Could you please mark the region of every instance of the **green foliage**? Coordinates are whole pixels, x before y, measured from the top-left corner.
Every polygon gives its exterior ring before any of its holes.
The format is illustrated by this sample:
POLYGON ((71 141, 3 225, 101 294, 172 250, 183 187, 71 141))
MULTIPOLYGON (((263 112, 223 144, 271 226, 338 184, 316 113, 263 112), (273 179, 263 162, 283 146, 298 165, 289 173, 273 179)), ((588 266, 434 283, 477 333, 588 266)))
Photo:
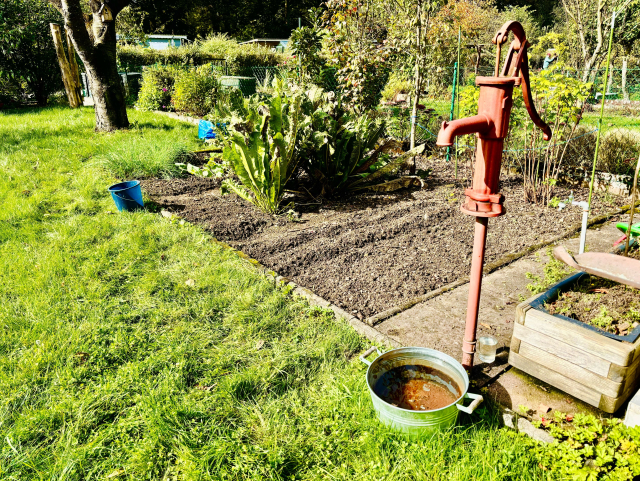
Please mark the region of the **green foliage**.
POLYGON ((395 72, 390 75, 384 88, 381 93, 381 96, 384 101, 390 101, 394 99, 397 94, 409 94, 413 88, 412 82, 405 73, 400 72, 400 73, 395 72))
POLYGON ((540 460, 540 466, 552 474, 553 479, 569 479, 589 481, 603 480, 616 481, 624 481, 633 479, 640 474, 640 427, 628 428, 618 419, 600 419, 590 414, 582 414, 568 415, 555 411, 552 416, 546 417, 534 424, 545 429, 559 441, 548 446, 530 441, 532 450, 540 460))
POLYGON ((353 119, 343 107, 341 101, 336 99, 333 93, 327 93, 318 88, 314 88, 307 93, 307 101, 304 106, 310 121, 301 141, 301 149, 306 160, 303 167, 320 186, 321 194, 329 196, 365 187, 369 183, 391 174, 405 161, 407 154, 390 161, 388 156, 383 155, 395 142, 380 142, 385 127, 384 123, 379 124, 364 116, 353 119))
POLYGON ((533 295, 541 293, 545 291, 572 273, 572 269, 562 262, 558 260, 553 256, 552 249, 548 248, 546 252, 548 259, 549 259, 544 268, 543 276, 538 276, 530 273, 526 273, 526 277, 534 281, 533 283, 527 285, 527 287, 533 295))
POLYGON ((299 155, 296 146, 299 131, 305 127, 301 109, 302 98, 298 95, 289 97, 280 92, 270 100, 248 106, 248 117, 244 119, 235 118, 231 123, 229 141, 223 152, 223 158, 231 164, 241 183, 241 185, 230 179, 225 180, 223 184, 224 191, 232 190, 242 198, 252 203, 265 212, 276 215, 281 213, 281 202, 285 192, 285 186, 298 165, 299 155))
POLYGON ((223 59, 228 71, 228 75, 252 75, 251 67, 268 66, 275 66, 279 64, 283 57, 280 53, 274 52, 271 48, 253 44, 240 45, 237 40, 229 38, 226 34, 212 34, 200 43, 198 49, 203 55, 207 55, 213 58, 223 59))
POLYGON ((142 66, 163 65, 188 66, 199 65, 214 61, 217 57, 201 51, 201 42, 193 42, 180 47, 171 47, 161 50, 149 48, 138 45, 119 44, 117 47, 117 62, 119 70, 138 71, 142 66))
POLYGON ((321 86, 325 83, 327 71, 326 61, 321 54, 322 50, 322 42, 328 33, 320 27, 320 21, 321 11, 313 8, 310 12, 312 19, 312 27, 303 26, 293 31, 290 38, 290 45, 291 53, 299 60, 300 72, 300 76, 304 83, 310 82, 321 86))
POLYGON ((179 71, 176 67, 170 66, 155 65, 145 69, 142 78, 142 83, 136 106, 140 110, 146 111, 161 110, 173 110, 171 101, 176 77, 179 76, 179 71))
POLYGON ((49 2, 41 0, 1 0, 0 5, 0 104, 22 103, 32 97, 38 105, 45 105, 49 95, 63 88, 60 71, 50 32, 49 23, 60 23, 61 17, 49 2))
POLYGON ((360 5, 358 0, 330 0, 326 3, 327 9, 324 14, 324 21, 328 34, 325 43, 325 51, 330 65, 337 69, 336 76, 345 104, 352 110, 360 113, 378 104, 381 92, 387 80, 390 70, 387 62, 390 54, 383 44, 385 34, 380 25, 374 22, 373 5, 360 5))
POLYGON ((217 77, 211 73, 211 65, 204 65, 197 68, 186 70, 182 70, 176 77, 171 101, 176 111, 189 113, 199 117, 202 117, 214 110, 220 103, 224 101, 225 93, 217 77))
POLYGON ((119 37, 117 42, 121 45, 145 45, 149 39, 144 30, 144 23, 148 13, 137 9, 135 4, 130 4, 118 13, 116 20, 116 29, 119 37))

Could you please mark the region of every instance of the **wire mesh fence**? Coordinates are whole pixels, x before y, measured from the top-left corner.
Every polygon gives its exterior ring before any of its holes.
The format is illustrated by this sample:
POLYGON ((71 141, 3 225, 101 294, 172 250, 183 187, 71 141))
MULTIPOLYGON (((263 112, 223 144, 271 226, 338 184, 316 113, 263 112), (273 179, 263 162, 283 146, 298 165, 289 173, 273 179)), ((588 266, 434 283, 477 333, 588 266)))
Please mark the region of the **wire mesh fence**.
MULTIPOLYGON (((620 187, 621 191, 631 183, 631 176, 640 153, 640 68, 614 68, 607 77, 603 69, 593 70, 587 76, 593 87, 576 127, 559 129, 550 143, 533 143, 531 136, 523 135, 520 127, 513 128, 506 140, 503 157, 506 167, 520 171, 535 158, 552 155, 562 166, 560 180, 574 183, 583 182, 590 177, 593 164, 598 133, 600 128, 600 147, 596 170, 620 187), (599 122, 603 85, 605 81, 604 116, 601 127, 599 122)), ((462 68, 458 70, 449 66, 427 69, 424 73, 424 83, 418 111, 415 117, 416 144, 427 143, 427 154, 443 152, 434 145, 441 122, 460 117, 459 98, 453 96, 454 77, 460 93, 466 86, 475 85, 475 76, 493 76, 493 67, 462 68)), ((401 92, 392 98, 382 99, 382 90, 373 92, 374 104, 362 109, 367 115, 385 122, 385 135, 408 144, 412 123, 410 92, 401 92)), ((284 67, 262 66, 245 67, 240 73, 244 76, 255 79, 256 91, 265 93, 270 91, 274 80, 278 79, 287 82, 300 82, 300 69, 295 66, 284 67)), ((341 95, 335 69, 328 69, 314 81, 328 91, 341 95)), ((447 157, 470 157, 475 147, 475 139, 470 136, 460 140, 447 157)), ((228 73, 226 61, 208 63, 212 75, 223 77, 228 73)), ((582 78, 583 72, 568 70, 562 72, 566 77, 582 78)), ((203 68, 200 66, 182 66, 181 68, 203 68)), ((532 75, 539 73, 533 69, 532 75)))

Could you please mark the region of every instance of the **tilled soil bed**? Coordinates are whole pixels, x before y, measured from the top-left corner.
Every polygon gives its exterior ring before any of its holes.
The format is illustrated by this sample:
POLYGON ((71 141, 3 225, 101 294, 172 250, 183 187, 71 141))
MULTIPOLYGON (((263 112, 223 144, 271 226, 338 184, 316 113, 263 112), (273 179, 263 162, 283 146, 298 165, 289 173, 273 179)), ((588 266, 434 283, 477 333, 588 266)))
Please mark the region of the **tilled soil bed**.
MULTIPOLYGON (((418 167, 434 169, 422 190, 403 190, 392 193, 363 193, 343 199, 318 201, 311 199, 294 199, 299 218, 293 222, 286 217, 272 218, 233 194, 221 196, 217 181, 195 177, 167 180, 150 179, 142 182, 143 189, 161 208, 171 211, 191 222, 202 225, 218 239, 238 248, 264 265, 361 318, 368 317, 468 275, 473 243, 473 218, 460 212, 466 181, 455 182, 452 163, 439 160, 431 160, 418 167)), ((508 178, 502 182, 501 190, 505 197, 506 215, 489 221, 486 260, 491 262, 559 235, 581 220, 581 210, 575 207, 562 210, 535 206, 525 202, 520 179, 508 178)), ((624 204, 626 199, 596 196, 593 205, 593 215, 609 212, 624 204)), ((576 200, 586 200, 587 191, 573 188, 576 200)), ((557 197, 568 198, 569 189, 559 189, 557 197)), ((471 178, 463 168, 459 178, 471 178)))

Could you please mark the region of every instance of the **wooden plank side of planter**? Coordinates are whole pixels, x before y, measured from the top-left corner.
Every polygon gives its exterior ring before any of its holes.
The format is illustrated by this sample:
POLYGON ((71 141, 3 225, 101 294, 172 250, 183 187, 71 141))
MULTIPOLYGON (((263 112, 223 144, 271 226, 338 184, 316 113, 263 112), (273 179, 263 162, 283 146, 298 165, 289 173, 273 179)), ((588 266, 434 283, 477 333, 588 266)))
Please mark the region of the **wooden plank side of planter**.
POLYGON ((598 408, 608 413, 615 413, 629 397, 634 394, 640 385, 640 378, 635 372, 632 376, 629 376, 626 385, 626 387, 622 395, 616 398, 612 398, 603 394, 602 396, 598 408))
MULTIPOLYGON (((513 337, 521 341, 560 358, 603 377, 608 377, 611 370, 612 363, 590 352, 585 351, 525 326, 517 323, 514 326, 513 337)), ((615 382, 622 382, 621 380, 611 379, 615 382)))
POLYGON ((632 366, 622 367, 612 363, 607 377, 612 380, 616 382, 623 382, 627 381, 632 380, 638 375, 638 369, 640 365, 640 357, 636 356, 631 365, 632 366))
POLYGON ((517 353, 511 352, 509 358, 509 363, 513 366, 583 401, 594 406, 598 407, 601 401, 602 395, 587 387, 575 381, 568 379, 564 376, 550 369, 544 367, 524 357, 517 353))
POLYGON ((519 355, 542 366, 554 371, 570 380, 578 382, 599 395, 603 394, 615 398, 621 395, 624 389, 624 384, 612 381, 606 377, 598 375, 573 363, 529 344, 521 340, 519 355))
POLYGON ((633 358, 636 345, 611 339, 598 333, 555 317, 547 313, 534 309, 529 309, 526 314, 524 326, 588 352, 597 352, 600 357, 623 367, 629 366, 633 358))

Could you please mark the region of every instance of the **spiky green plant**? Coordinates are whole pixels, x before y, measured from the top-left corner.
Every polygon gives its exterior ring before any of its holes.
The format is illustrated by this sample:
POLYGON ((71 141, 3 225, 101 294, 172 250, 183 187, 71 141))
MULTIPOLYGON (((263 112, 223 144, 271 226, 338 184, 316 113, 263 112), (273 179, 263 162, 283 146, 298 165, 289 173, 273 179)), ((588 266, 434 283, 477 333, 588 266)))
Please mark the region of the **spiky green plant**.
POLYGON ((241 183, 228 179, 223 182, 223 192, 233 191, 239 196, 255 205, 266 213, 277 214, 281 212, 281 204, 285 191, 285 186, 298 165, 299 157, 296 142, 300 130, 307 120, 301 113, 301 97, 297 95, 289 97, 279 92, 274 98, 255 105, 247 104, 248 114, 244 122, 236 120, 232 122, 228 144, 224 151, 223 156, 232 166, 241 183))

